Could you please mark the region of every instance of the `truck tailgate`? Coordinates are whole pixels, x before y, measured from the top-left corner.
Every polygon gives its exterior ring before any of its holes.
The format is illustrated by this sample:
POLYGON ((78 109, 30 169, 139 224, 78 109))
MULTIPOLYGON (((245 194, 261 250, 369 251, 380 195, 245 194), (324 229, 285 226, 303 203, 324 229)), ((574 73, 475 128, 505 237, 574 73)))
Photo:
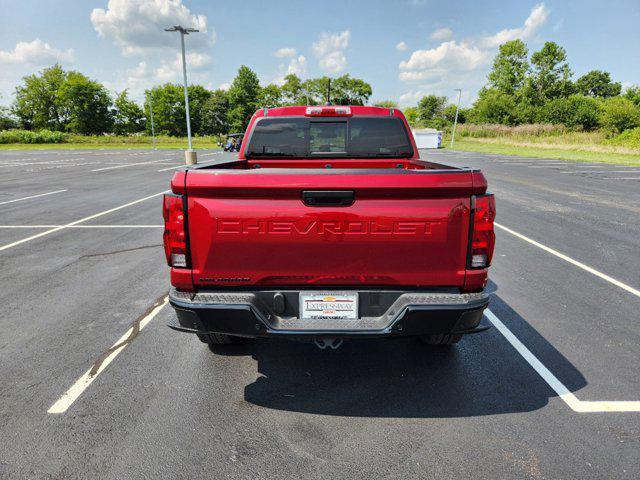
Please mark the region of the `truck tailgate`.
POLYGON ((188 210, 188 230, 193 278, 195 286, 319 286, 392 285, 413 286, 460 286, 464 284, 470 214, 470 197, 473 192, 471 171, 421 171, 386 169, 370 170, 277 169, 266 168, 253 170, 196 170, 188 172, 185 182, 188 210), (349 206, 308 205, 303 202, 303 191, 330 191, 353 192, 355 201, 349 206))

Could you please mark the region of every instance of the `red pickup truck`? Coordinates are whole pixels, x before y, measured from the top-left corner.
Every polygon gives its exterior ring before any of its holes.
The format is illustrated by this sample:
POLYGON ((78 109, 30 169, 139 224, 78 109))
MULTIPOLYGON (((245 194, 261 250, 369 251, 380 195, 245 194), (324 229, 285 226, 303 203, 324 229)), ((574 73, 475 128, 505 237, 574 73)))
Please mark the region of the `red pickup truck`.
POLYGON ((210 346, 237 342, 243 337, 277 337, 313 340, 322 348, 337 348, 345 338, 415 336, 430 344, 454 344, 465 334, 485 329, 479 322, 490 298, 484 290, 495 241, 493 229, 495 210, 494 196, 486 193, 488 185, 481 171, 422 161, 407 122, 400 110, 363 106, 290 107, 257 110, 250 121, 237 160, 187 169, 176 173, 163 203, 165 253, 171 270, 170 302, 177 314, 170 327, 195 334, 210 346))

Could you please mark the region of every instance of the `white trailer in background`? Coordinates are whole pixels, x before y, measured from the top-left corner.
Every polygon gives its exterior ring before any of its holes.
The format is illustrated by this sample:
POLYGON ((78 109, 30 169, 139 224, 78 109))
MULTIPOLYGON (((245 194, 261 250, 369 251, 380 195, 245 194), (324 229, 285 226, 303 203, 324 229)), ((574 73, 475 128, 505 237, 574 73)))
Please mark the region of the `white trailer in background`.
POLYGON ((442 132, 435 129, 423 128, 425 129, 414 129, 412 130, 418 149, 434 149, 441 148, 442 144, 442 132))

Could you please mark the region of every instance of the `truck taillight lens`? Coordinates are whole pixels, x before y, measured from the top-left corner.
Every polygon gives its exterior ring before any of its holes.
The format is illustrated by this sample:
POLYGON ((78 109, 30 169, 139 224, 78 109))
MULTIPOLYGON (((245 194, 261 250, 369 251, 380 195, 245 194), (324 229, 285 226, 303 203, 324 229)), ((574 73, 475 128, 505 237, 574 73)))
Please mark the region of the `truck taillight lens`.
POLYGON ((487 268, 491 263, 495 244, 494 221, 496 212, 494 195, 490 194, 474 197, 474 206, 472 224, 472 229, 469 262, 468 268, 487 268))
POLYGON ((185 218, 183 200, 182 195, 169 194, 165 194, 163 200, 163 207, 164 229, 163 239, 165 252, 168 264, 173 267, 187 267, 187 246, 185 226, 185 218))

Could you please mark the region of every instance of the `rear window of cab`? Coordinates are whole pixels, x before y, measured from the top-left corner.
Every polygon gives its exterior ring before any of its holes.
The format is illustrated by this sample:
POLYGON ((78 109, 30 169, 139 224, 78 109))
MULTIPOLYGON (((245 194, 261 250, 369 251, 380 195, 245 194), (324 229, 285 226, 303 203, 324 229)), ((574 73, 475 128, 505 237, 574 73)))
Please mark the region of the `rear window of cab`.
POLYGON ((257 120, 252 131, 245 154, 248 158, 257 157, 278 158, 282 157, 315 158, 342 156, 352 158, 370 158, 374 157, 387 158, 407 158, 413 155, 411 143, 403 122, 398 117, 366 117, 326 117, 322 118, 288 117, 261 118, 257 120))

